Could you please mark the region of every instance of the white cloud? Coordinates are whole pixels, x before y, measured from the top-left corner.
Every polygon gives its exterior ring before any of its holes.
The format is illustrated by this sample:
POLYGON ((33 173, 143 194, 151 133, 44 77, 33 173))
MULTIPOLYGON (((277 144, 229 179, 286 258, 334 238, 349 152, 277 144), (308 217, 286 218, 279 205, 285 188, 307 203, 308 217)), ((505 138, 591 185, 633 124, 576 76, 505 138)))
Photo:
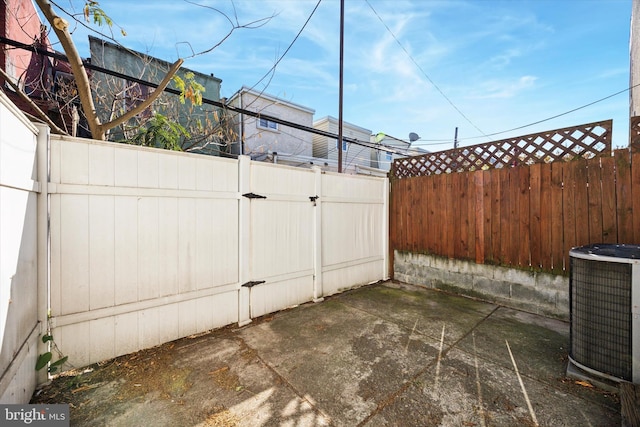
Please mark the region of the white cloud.
POLYGON ((491 80, 480 83, 477 88, 469 96, 470 99, 485 99, 508 98, 513 98, 520 95, 524 91, 528 90, 535 86, 535 84, 538 78, 534 76, 526 75, 515 79, 491 80))

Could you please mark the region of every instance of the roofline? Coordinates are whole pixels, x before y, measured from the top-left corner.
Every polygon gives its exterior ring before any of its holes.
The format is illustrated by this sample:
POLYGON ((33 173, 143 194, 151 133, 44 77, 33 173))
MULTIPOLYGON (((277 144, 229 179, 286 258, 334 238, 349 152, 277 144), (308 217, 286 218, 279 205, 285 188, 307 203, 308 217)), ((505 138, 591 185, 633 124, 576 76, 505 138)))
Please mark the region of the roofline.
MULTIPOLYGON (((339 120, 334 117, 329 115, 314 121, 313 124, 314 127, 324 121, 333 122, 337 123, 338 121, 339 120)), ((358 130, 360 130, 369 134, 369 135, 373 135, 372 131, 369 129, 364 128, 349 122, 343 120, 343 124, 346 124, 353 129, 358 130)))
POLYGON ((287 105, 294 108, 313 114, 315 113, 315 109, 310 108, 279 97, 262 92, 257 91, 244 85, 230 97, 227 102, 229 102, 235 99, 241 95, 239 94, 246 93, 251 94, 259 98, 263 98, 272 102, 287 105))
MULTIPOLYGON (((88 35, 89 40, 93 39, 105 45, 108 45, 119 50, 134 54, 160 62, 167 66, 167 68, 170 68, 172 64, 169 61, 159 58, 140 52, 125 47, 108 41, 91 35, 88 35)), ((187 67, 181 66, 180 69, 182 71, 191 72, 195 75, 209 79, 217 80, 220 85, 222 83, 222 79, 213 75, 213 73, 208 74, 193 70, 187 67)))

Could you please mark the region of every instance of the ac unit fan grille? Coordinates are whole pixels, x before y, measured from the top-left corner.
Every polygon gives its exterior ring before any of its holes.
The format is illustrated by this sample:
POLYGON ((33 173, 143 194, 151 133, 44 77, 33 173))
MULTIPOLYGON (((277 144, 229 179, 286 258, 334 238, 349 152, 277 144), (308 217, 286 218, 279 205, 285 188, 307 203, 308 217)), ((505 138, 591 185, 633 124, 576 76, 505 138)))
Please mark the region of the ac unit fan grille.
POLYGON ((629 381, 632 377, 631 326, 631 264, 621 263, 571 258, 570 292, 571 304, 571 356, 573 360, 596 371, 629 381))

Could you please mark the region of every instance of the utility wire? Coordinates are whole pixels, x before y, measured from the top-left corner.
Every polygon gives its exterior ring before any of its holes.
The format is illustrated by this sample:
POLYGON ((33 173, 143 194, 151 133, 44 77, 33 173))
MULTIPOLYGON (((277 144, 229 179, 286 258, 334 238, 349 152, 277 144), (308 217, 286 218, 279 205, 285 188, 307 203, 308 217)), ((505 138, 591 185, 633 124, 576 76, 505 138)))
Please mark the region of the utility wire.
POLYGON ((477 130, 485 136, 489 137, 468 118, 453 102, 427 74, 407 50, 401 43, 389 27, 369 2, 368 0, 364 0, 386 29, 391 35, 396 42, 418 69, 431 84, 458 113, 470 124, 477 130))
MULTIPOLYGON (((492 133, 482 136, 477 136, 458 139, 461 141, 482 138, 486 136, 488 137, 502 134, 522 129, 542 123, 561 117, 580 110, 591 106, 616 96, 628 92, 634 88, 640 86, 640 83, 624 89, 596 100, 572 109, 546 118, 510 129, 492 133)), ((426 143, 422 143, 414 144, 420 146, 443 145, 453 143, 450 139, 448 142, 428 142, 429 140, 425 140, 426 143)), ((439 140, 430 140, 432 141, 441 141, 439 140)))
MULTIPOLYGON (((438 86, 424 71, 404 47, 373 7, 368 0, 364 0, 387 30, 409 58, 435 88, 463 118, 482 134, 478 136, 460 139, 459 141, 482 138, 486 137, 490 139, 490 137, 522 129, 552 120, 596 104, 623 93, 627 92, 636 87, 640 86, 640 83, 594 101, 556 115, 517 127, 502 131, 486 134, 473 123, 443 92, 438 86)), ((423 144, 418 143, 417 145, 429 146, 434 145, 444 145, 452 143, 452 140, 433 140, 438 142, 423 144)))
MULTIPOLYGON (((293 128, 337 140, 339 135, 297 123, 288 121, 261 113, 233 106, 217 101, 202 97, 202 104, 211 105, 233 112, 264 119, 293 128)), ((35 45, 29 45, 10 39, 0 36, 0 44, 5 44, 30 51, 66 62, 68 62, 68 58, 63 54, 49 51, 35 45)), ((84 60, 82 65, 87 69, 96 71, 156 89, 158 84, 143 80, 139 78, 111 70, 92 64, 88 60, 84 60)), ((377 150, 398 154, 402 154, 396 147, 373 143, 369 141, 362 141, 355 138, 343 137, 343 141, 377 150)), ((169 87, 165 87, 164 92, 176 95, 181 95, 180 91, 169 87)))
MULTIPOLYGON (((538 124, 560 117, 588 107, 613 97, 623 93, 627 92, 636 87, 640 86, 640 83, 631 87, 624 89, 612 94, 589 103, 556 115, 534 122, 514 128, 507 130, 489 134, 484 136, 493 136, 521 129, 538 124)), ((472 138, 481 138, 479 136, 472 138)))
POLYGON ((272 67, 248 90, 252 90, 260 83, 270 74, 272 73, 293 46, 299 37, 306 27, 318 8, 322 0, 318 0, 318 1, 311 13, 295 37, 284 52, 276 61, 272 67))

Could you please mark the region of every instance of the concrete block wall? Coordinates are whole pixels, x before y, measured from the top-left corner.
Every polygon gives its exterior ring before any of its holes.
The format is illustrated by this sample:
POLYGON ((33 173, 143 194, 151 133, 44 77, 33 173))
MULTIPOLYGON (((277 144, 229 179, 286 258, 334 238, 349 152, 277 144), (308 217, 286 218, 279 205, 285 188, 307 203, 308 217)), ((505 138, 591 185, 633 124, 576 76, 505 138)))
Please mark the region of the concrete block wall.
POLYGON ((569 278, 541 272, 526 271, 497 266, 477 264, 473 262, 402 251, 394 251, 394 280, 415 285, 444 290, 497 303, 506 306, 565 320, 569 320, 569 278))

